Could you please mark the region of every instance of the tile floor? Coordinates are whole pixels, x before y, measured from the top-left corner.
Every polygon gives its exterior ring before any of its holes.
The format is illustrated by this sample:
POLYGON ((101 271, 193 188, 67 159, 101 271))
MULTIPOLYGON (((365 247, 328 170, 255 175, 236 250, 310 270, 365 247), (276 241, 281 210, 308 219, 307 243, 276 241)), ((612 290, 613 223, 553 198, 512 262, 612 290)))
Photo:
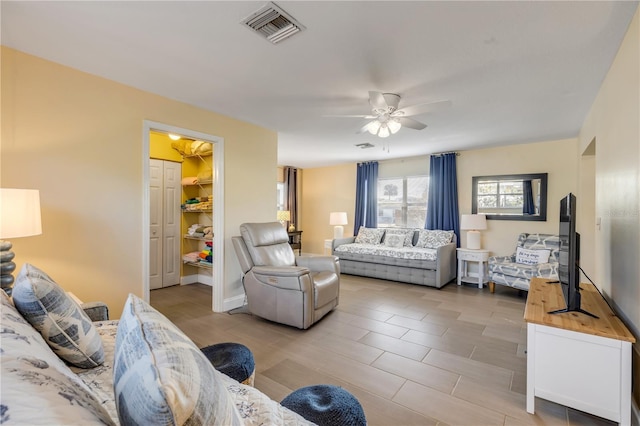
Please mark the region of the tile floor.
POLYGON ((211 312, 211 287, 198 284, 151 291, 151 303, 173 321, 200 347, 226 341, 241 342, 253 351, 256 363, 256 387, 278 402, 297 388, 313 384, 326 383, 342 386, 356 396, 363 406, 369 425, 604 425, 615 423, 536 398, 536 415, 529 415, 525 409, 526 371, 526 326, 522 318, 526 296, 512 289, 498 286, 495 295, 471 285, 457 286, 454 281, 440 290, 421 286, 343 275, 339 306, 313 327, 305 331, 269 322, 242 312, 233 314, 211 312))

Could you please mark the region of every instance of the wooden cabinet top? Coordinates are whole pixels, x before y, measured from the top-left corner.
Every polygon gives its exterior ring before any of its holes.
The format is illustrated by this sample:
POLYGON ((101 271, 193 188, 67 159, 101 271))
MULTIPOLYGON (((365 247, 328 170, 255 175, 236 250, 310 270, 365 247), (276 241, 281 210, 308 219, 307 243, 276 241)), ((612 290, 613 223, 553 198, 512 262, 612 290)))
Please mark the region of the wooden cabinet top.
POLYGON ((635 342, 635 338, 615 313, 611 309, 593 284, 581 283, 581 308, 599 317, 596 319, 582 313, 574 312, 569 312, 553 314, 547 312, 562 309, 566 307, 560 284, 556 283, 551 284, 549 278, 532 278, 526 304, 524 318, 526 322, 532 323, 624 341, 635 342))

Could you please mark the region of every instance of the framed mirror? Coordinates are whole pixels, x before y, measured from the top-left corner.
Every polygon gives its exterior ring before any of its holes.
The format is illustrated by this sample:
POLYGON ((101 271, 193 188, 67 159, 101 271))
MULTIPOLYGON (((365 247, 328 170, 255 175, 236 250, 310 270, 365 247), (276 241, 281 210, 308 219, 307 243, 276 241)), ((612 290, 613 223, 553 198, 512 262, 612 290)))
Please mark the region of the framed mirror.
POLYGON ((500 175, 492 176, 477 176, 472 178, 472 214, 485 214, 487 219, 496 220, 546 221, 547 199, 547 173, 538 173, 536 174, 500 175))

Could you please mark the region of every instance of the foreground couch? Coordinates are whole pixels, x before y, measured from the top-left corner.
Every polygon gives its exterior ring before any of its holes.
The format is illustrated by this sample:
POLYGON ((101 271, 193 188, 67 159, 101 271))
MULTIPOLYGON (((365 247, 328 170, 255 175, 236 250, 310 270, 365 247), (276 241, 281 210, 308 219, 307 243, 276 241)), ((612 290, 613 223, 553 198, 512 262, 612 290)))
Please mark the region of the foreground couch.
POLYGON ((170 321, 138 297, 129 295, 120 320, 92 322, 80 307, 47 275, 31 265, 25 265, 18 276, 12 299, 0 290, 1 325, 0 358, 1 370, 0 423, 10 425, 88 425, 97 424, 180 425, 184 424, 201 425, 306 425, 313 424, 269 398, 256 389, 239 383, 214 369, 202 352, 170 321))
POLYGON ((332 253, 340 259, 340 267, 342 273, 429 286, 440 288, 456 278, 456 234, 452 231, 387 228, 367 228, 361 227, 357 236, 332 240, 332 253))

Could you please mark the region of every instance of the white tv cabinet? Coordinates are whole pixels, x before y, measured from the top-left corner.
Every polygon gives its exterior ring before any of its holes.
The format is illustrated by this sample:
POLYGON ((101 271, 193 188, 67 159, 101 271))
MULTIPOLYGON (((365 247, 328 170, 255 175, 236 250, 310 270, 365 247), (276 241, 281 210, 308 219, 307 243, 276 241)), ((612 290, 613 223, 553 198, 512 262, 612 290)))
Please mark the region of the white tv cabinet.
POLYGON ((596 288, 591 284, 581 283, 581 308, 599 317, 595 319, 582 313, 572 312, 553 314, 547 312, 566 308, 560 285, 548 283, 549 279, 535 278, 531 280, 524 317, 527 324, 527 386, 526 411, 533 414, 535 410, 535 396, 618 422, 622 425, 630 425, 631 415, 631 346, 635 338, 610 308, 596 288))

